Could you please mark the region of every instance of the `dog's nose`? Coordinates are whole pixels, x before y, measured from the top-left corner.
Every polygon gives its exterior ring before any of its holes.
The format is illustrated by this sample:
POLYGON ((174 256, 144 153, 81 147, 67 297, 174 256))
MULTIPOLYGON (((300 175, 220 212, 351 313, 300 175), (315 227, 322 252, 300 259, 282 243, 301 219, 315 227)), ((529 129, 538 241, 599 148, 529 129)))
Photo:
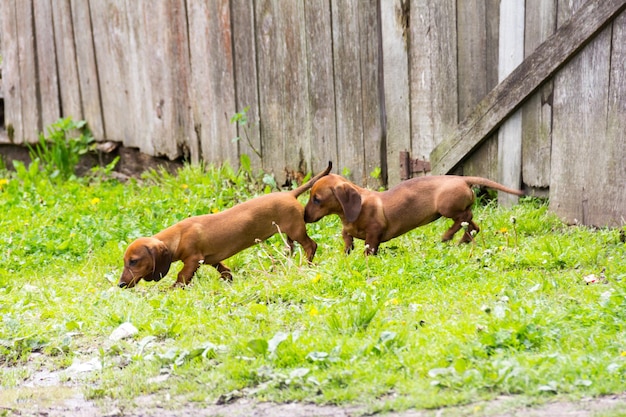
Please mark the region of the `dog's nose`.
POLYGON ((125 288, 129 285, 125 282, 119 282, 118 284, 119 288, 125 288))

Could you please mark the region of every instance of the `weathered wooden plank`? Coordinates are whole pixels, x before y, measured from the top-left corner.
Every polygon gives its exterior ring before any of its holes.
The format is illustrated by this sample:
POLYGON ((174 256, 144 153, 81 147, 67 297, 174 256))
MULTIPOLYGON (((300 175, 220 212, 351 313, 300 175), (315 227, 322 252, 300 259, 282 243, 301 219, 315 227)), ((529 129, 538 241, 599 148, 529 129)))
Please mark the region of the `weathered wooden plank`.
POLYGON ((590 198, 589 217, 588 222, 595 225, 622 226, 626 225, 626 162, 626 108, 626 41, 626 12, 622 12, 614 21, 611 48, 611 63, 607 123, 606 142, 597 147, 598 152, 602 151, 606 161, 592 161, 597 168, 603 169, 602 176, 595 182, 601 186, 593 189, 594 195, 590 198))
POLYGON ((61 99, 61 115, 64 117, 71 117, 75 120, 83 120, 80 93, 80 89, 78 81, 78 71, 76 59, 76 53, 74 41, 74 33, 72 21, 70 2, 69 0, 59 0, 54 2, 52 9, 53 22, 54 28, 54 38, 56 46, 57 66, 59 81, 59 87, 61 99))
MULTIPOLYGON (((141 143, 135 135, 134 121, 137 116, 134 112, 134 108, 129 108, 131 94, 129 89, 127 72, 129 64, 128 37, 128 19, 126 13, 126 3, 109 0, 90 0, 89 2, 93 33, 93 38, 100 90, 104 127, 108 139, 122 142, 128 147, 140 147, 141 143)), ((151 150, 144 147, 143 151, 149 154, 151 150)))
MULTIPOLYGON (((409 3, 409 53, 408 63, 410 67, 409 74, 410 126, 409 135, 406 139, 399 135, 396 139, 388 142, 388 163, 392 158, 395 151, 409 151, 412 158, 425 160, 434 146, 436 139, 435 129, 437 124, 435 118, 439 114, 435 101, 437 93, 444 90, 448 84, 441 84, 439 89, 432 88, 441 76, 442 81, 446 79, 447 71, 438 71, 439 68, 454 68, 454 88, 451 92, 450 101, 454 101, 454 125, 457 121, 456 56, 456 35, 453 42, 439 45, 439 33, 446 33, 447 24, 442 27, 442 32, 432 29, 437 26, 435 15, 440 9, 450 5, 455 8, 456 1, 445 1, 439 6, 437 1, 423 0, 414 0, 409 3), (446 51, 454 54, 454 65, 440 67, 436 64, 440 63, 439 46, 444 47, 454 45, 446 51)), ((392 172, 391 167, 388 174, 389 185, 393 185, 398 182, 401 176, 392 172)), ((388 60, 384 52, 384 61, 388 60)), ((450 15, 441 13, 444 17, 450 15)), ((456 18, 453 19, 456 28, 456 18)), ((452 15, 456 17, 455 11, 452 15)))
MULTIPOLYGON (((198 155, 195 138, 191 105, 192 77, 189 51, 188 18, 184 0, 176 0, 167 10, 165 17, 167 22, 174 22, 175 27, 170 35, 170 49, 168 53, 171 61, 169 77, 172 81, 174 110, 172 116, 172 123, 175 128, 176 145, 169 148, 166 155, 171 159, 175 156, 183 156, 189 159, 194 153, 198 155)), ((230 134, 224 139, 230 144, 232 139, 230 134)), ((159 139, 166 142, 169 138, 165 136, 159 139)), ((236 148, 233 161, 236 165, 236 148)), ((197 161, 197 157, 191 159, 197 161)), ((147 13, 148 19, 151 14, 147 13)), ((156 147, 160 143, 155 143, 156 147)))
POLYGON ((332 19, 334 68, 336 103, 337 136, 338 144, 337 172, 342 173, 347 169, 350 173, 351 180, 360 183, 366 175, 363 160, 364 151, 362 122, 363 118, 363 104, 361 98, 361 71, 360 66, 355 64, 360 62, 360 52, 355 40, 359 39, 358 0, 349 0, 338 2, 331 2, 332 19))
POLYGON ((386 133, 385 137, 386 151, 387 179, 389 185, 394 185, 400 182, 399 153, 410 148, 411 135, 410 110, 409 70, 410 2, 401 0, 381 2, 380 7, 383 56, 384 97, 383 108, 385 120, 384 129, 386 133))
POLYGON ((34 13, 36 36, 37 66, 39 91, 39 97, 41 116, 42 130, 58 120, 61 114, 59 103, 59 86, 56 68, 57 65, 54 30, 52 18, 53 12, 50 0, 39 0, 34 2, 34 13))
MULTIPOLYGON (((149 35, 153 32, 152 26, 163 22, 162 2, 154 3, 150 9, 150 17, 148 21, 146 14, 147 5, 145 1, 123 0, 123 8, 119 10, 124 13, 125 25, 120 25, 121 36, 120 40, 124 48, 120 52, 126 64, 121 73, 124 78, 124 91, 126 102, 127 119, 130 114, 133 120, 125 120, 126 134, 125 143, 133 143, 142 151, 151 155, 159 155, 162 150, 155 146, 155 140, 160 134, 172 111, 171 107, 170 94, 166 103, 160 92, 159 80, 166 78, 163 70, 169 63, 163 57, 168 46, 149 35), (155 65, 161 75, 157 74, 154 79, 155 65), (156 44, 159 48, 153 49, 156 44)), ((170 132, 169 142, 175 142, 175 136, 170 132)))
MULTIPOLYGON (((386 158, 386 153, 382 152, 383 129, 382 124, 382 111, 381 104, 384 99, 382 92, 382 78, 380 34, 381 30, 379 21, 377 0, 362 1, 358 2, 359 8, 359 37, 361 84, 361 98, 363 105, 362 123, 364 159, 363 163, 364 169, 361 184, 375 189, 385 184, 384 173, 381 166, 386 158), (377 178, 371 174, 376 170, 381 170, 381 175, 377 178)), ((394 162, 399 160, 397 156, 394 162)))
MULTIPOLYGON (((545 189, 549 186, 552 121, 552 104, 553 84, 549 79, 536 93, 532 94, 522 106, 522 182, 527 186, 545 189)), ((525 36, 524 41, 525 57, 527 57, 556 30, 556 1, 535 1, 527 3, 525 14, 525 36)))
POLYGON ((265 171, 272 171, 276 175, 283 175, 279 168, 284 160, 284 145, 282 131, 283 104, 281 91, 284 91, 284 82, 282 69, 278 63, 280 54, 279 49, 284 49, 284 45, 280 41, 280 21, 277 8, 279 7, 275 0, 262 0, 255 5, 257 57, 258 63, 258 74, 260 133, 263 150, 262 166, 265 171))
POLYGON ((135 116, 135 123, 130 126, 132 134, 139 143, 140 149, 153 155, 165 155, 171 160, 182 155, 191 158, 189 139, 193 131, 188 84, 191 78, 189 59, 189 43, 187 37, 187 20, 185 0, 175 0, 155 3, 147 0, 138 1, 128 0, 126 4, 126 11, 128 23, 128 52, 127 59, 129 63, 126 74, 129 103, 129 109, 135 116), (167 26, 171 30, 162 30, 167 26))
POLYGON ((102 116, 102 110, 100 100, 100 89, 97 72, 97 67, 95 57, 94 45, 89 2, 81 0, 71 0, 72 22, 74 29, 74 43, 76 50, 76 60, 78 70, 82 109, 84 118, 87 122, 90 130, 96 140, 102 140, 106 138, 102 116))
POLYGON ((452 133, 458 122, 457 63, 456 0, 413 0, 410 5, 410 80, 411 143, 409 148, 413 158, 427 159, 435 145, 444 137, 452 133))
POLYGON ((242 138, 238 144, 239 153, 248 155, 253 169, 257 170, 261 168, 263 162, 256 152, 263 152, 260 136, 259 115, 259 101, 257 85, 258 81, 257 70, 257 58, 255 36, 256 27, 254 9, 248 0, 231 0, 231 17, 233 29, 234 66, 236 98, 236 111, 239 112, 248 107, 247 115, 248 121, 245 127, 237 127, 237 136, 242 138))
POLYGON ((219 163, 228 161, 233 167, 238 167, 238 145, 233 140, 237 135, 236 126, 230 123, 230 119, 236 112, 234 76, 234 59, 231 38, 231 17, 229 0, 218 0, 196 1, 188 0, 187 11, 189 23, 189 43, 191 60, 191 81, 193 86, 191 94, 195 129, 200 141, 202 159, 207 162, 219 163))
MULTIPOLYGON (((611 49, 611 28, 607 27, 601 32, 561 70, 555 75, 554 86, 552 161, 550 192, 550 209, 566 221, 572 223, 592 224, 604 216, 606 183, 613 181, 608 176, 607 167, 615 163, 624 164, 622 159, 614 161, 610 151, 617 148, 612 142, 618 138, 609 138, 607 134, 607 119, 610 81, 611 49)), ((568 4, 559 4, 559 20, 568 10, 568 6, 577 7, 581 2, 568 2, 568 4)), ((623 181, 620 186, 623 193, 623 181)))
POLYGON ((19 66, 15 64, 9 65, 6 63, 18 63, 19 61, 16 9, 16 0, 7 0, 0 2, 0 29, 2 32, 2 52, 3 58, 2 79, 4 99, 4 106, 5 126, 7 133, 7 141, 18 144, 23 142, 23 128, 21 106, 22 108, 20 89, 19 66))
POLYGON ((487 61, 485 56, 487 39, 485 20, 485 2, 481 0, 470 0, 457 2, 458 58, 458 70, 459 118, 464 119, 487 92, 487 61))
MULTIPOLYGON (((499 62, 498 69, 500 81, 507 77, 524 59, 524 30, 525 0, 511 0, 500 3, 499 62)), ((519 109, 511 115, 500 127, 498 133, 498 182, 510 188, 519 189, 521 184, 522 117, 522 113, 519 109)), ((519 197, 499 191, 498 196, 499 204, 509 207, 517 203, 519 197)))
POLYGON ((18 143, 23 142, 35 142, 38 138, 38 133, 42 130, 37 92, 37 82, 34 29, 33 9, 33 5, 32 1, 16 1, 17 44, 18 50, 19 86, 17 94, 21 95, 21 109, 20 109, 22 121, 22 139, 18 139, 18 143))
MULTIPOLYGON (((305 25, 304 8, 304 0, 279 2, 278 15, 282 25, 281 35, 285 50, 280 50, 281 54, 280 59, 277 63, 283 67, 284 75, 283 106, 283 121, 284 161, 275 168, 284 167, 290 180, 296 179, 293 173, 305 173, 311 169, 308 165, 311 160, 312 149, 310 140, 305 139, 310 137, 310 131, 308 87, 308 68, 306 52, 306 35, 303 29, 305 25)), ((282 176, 278 178, 282 181, 282 176)))
MULTIPOLYGON (((458 60, 459 118, 464 119, 474 106, 480 101, 497 82, 498 72, 498 36, 499 6, 492 1, 471 0, 470 1, 457 2, 458 60)), ((474 150, 463 163, 462 173, 466 175, 474 175, 494 178, 497 174, 497 158, 498 150, 496 137, 490 137, 474 150)))
POLYGON ((431 162, 433 166, 433 173, 445 173, 450 171, 498 127, 507 116, 519 107, 524 100, 531 94, 549 77, 554 73, 616 15, 626 7, 626 0, 608 0, 601 2, 586 2, 571 19, 560 27, 557 32, 544 43, 501 83, 488 94, 459 126, 457 133, 447 138, 431 152, 431 162))
POLYGON ((308 70, 308 92, 309 126, 311 149, 311 165, 310 170, 316 172, 324 168, 330 159, 336 164, 337 158, 337 140, 335 118, 335 98, 333 74, 333 55, 327 52, 332 42, 330 4, 330 0, 307 0, 304 4, 306 32, 308 36, 306 47, 308 70))

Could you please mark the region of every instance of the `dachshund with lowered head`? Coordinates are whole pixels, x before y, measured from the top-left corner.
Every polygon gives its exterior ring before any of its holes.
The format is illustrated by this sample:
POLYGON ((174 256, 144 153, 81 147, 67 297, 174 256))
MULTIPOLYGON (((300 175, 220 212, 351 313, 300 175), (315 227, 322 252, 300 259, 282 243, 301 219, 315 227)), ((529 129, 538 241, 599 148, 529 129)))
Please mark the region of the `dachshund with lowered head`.
POLYGON ((339 175, 331 174, 317 181, 311 189, 310 198, 305 207, 305 221, 309 223, 316 222, 326 215, 337 214, 341 219, 343 226, 342 235, 347 253, 354 249, 353 238, 364 239, 366 245, 365 254, 376 254, 380 243, 401 235, 415 228, 429 223, 443 216, 452 219, 455 223, 443 234, 442 241, 449 241, 467 222, 467 226, 460 243, 472 241, 471 232, 479 233, 479 227, 472 221, 473 215, 471 209, 475 199, 471 186, 480 185, 516 195, 524 195, 521 191, 508 188, 496 182, 483 178, 446 175, 440 176, 425 176, 404 181, 385 192, 372 191, 357 186, 339 175))
POLYGON ((286 192, 276 192, 257 197, 219 213, 190 217, 150 237, 142 237, 137 239, 128 246, 124 256, 124 268, 118 285, 122 288, 132 288, 142 279, 149 281, 159 281, 168 273, 171 263, 180 260, 185 264, 178 274, 177 280, 174 285, 183 287, 189 284, 197 269, 203 264, 211 265, 217 269, 223 279, 232 280, 231 270, 221 262, 260 241, 264 240, 279 232, 286 233, 288 243, 293 249, 293 241, 298 242, 303 248, 310 263, 313 259, 318 245, 308 236, 303 214, 304 208, 296 198, 310 188, 313 183, 329 173, 333 164, 329 162, 327 169, 296 189, 286 192))

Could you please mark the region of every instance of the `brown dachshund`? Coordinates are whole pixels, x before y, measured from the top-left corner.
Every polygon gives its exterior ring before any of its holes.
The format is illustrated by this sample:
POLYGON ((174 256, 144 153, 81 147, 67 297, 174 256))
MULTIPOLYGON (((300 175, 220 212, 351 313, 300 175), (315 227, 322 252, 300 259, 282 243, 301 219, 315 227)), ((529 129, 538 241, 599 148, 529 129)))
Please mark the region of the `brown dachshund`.
POLYGON ((132 288, 142 279, 149 281, 158 281, 168 273, 171 263, 181 259, 184 265, 179 273, 175 286, 184 286, 188 284, 201 264, 209 264, 216 268, 223 279, 232 279, 230 269, 224 265, 222 261, 260 241, 264 240, 278 232, 286 233, 288 244, 293 248, 293 241, 300 242, 310 263, 313 258, 318 245, 307 235, 303 213, 304 209, 297 199, 299 195, 310 189, 313 183, 329 173, 333 164, 329 162, 327 169, 317 175, 308 182, 289 192, 275 192, 252 199, 219 213, 190 217, 150 237, 139 238, 129 245, 124 256, 124 269, 118 285, 122 288, 132 288))
POLYGON ((380 243, 385 242, 418 227, 429 223, 442 216, 453 219, 454 223, 444 234, 442 240, 449 241, 465 222, 468 226, 460 242, 470 242, 472 230, 477 233, 480 229, 473 221, 471 207, 475 199, 471 186, 480 185, 517 195, 524 195, 521 191, 508 188, 491 180, 479 177, 447 176, 427 176, 407 180, 384 192, 376 192, 359 187, 339 175, 331 174, 316 182, 311 189, 310 199, 306 205, 304 217, 307 223, 315 222, 327 215, 338 214, 343 224, 342 236, 345 244, 345 252, 349 253, 354 247, 353 238, 365 239, 365 254, 376 254, 380 243))

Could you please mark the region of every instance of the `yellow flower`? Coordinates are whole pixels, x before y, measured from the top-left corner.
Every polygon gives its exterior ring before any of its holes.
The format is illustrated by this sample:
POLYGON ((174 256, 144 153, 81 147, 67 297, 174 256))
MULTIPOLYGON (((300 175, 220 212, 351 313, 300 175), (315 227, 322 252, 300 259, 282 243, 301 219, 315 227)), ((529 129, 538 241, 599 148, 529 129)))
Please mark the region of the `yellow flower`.
POLYGON ((500 234, 501 233, 504 234, 508 232, 508 229, 505 227, 503 227, 498 230, 500 234))
POLYGON ((622 351, 620 354, 620 356, 625 357, 626 357, 626 351, 622 351))
POLYGON ((183 199, 184 204, 185 203, 189 203, 189 199, 188 198, 184 198, 186 199, 183 199))
POLYGON ((91 199, 90 203, 93 205, 95 205, 99 203, 100 203, 101 200, 99 198, 95 197, 96 198, 91 199))
POLYGON ((181 187, 183 189, 187 189, 190 187, 186 184, 182 184, 181 187))
POLYGON ((210 211, 214 214, 215 214, 219 212, 219 209, 218 208, 214 208, 210 211))
POLYGON ((386 301, 385 304, 386 305, 398 305, 399 303, 398 299, 397 298, 393 298, 391 299, 386 301))
POLYGON ((319 315, 319 312, 317 308, 316 307, 312 307, 309 313, 309 315, 313 317, 319 315))
POLYGON ((9 180, 7 179, 2 178, 1 180, 0 178, 0 189, 1 189, 6 185, 8 184, 9 180))
POLYGON ((318 272, 315 277, 313 277, 311 281, 313 282, 311 283, 317 283, 321 280, 321 276, 318 272))

